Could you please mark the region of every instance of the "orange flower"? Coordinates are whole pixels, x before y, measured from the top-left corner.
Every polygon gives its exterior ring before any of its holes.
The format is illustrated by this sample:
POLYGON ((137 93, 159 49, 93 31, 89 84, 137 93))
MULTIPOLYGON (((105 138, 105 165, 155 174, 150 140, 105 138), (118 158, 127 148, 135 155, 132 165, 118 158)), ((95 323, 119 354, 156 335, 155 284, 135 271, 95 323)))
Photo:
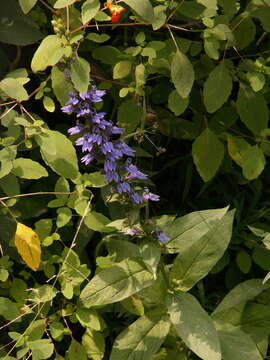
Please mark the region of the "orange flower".
POLYGON ((111 2, 105 2, 103 6, 109 10, 111 14, 111 18, 112 22, 118 22, 120 19, 122 14, 125 10, 125 8, 117 5, 115 5, 111 2))

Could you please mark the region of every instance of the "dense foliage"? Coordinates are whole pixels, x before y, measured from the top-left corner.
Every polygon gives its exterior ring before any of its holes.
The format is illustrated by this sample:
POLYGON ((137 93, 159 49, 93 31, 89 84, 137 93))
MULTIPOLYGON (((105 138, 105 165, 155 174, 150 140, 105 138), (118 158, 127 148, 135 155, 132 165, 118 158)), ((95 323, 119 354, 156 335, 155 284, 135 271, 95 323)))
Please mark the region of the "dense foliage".
POLYGON ((270 95, 269 62, 270 0, 122 0, 118 1, 82 0, 1 0, 0 5, 0 128, 0 359, 146 360, 258 360, 267 359, 268 339, 270 332, 270 270, 269 181, 270 132, 268 128, 270 95))

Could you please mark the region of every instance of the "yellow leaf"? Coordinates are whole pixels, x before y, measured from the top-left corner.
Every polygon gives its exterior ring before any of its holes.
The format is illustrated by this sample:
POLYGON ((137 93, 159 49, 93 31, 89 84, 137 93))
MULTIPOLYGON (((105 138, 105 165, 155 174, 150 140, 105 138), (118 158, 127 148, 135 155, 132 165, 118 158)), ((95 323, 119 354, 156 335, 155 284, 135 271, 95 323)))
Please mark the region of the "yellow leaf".
POLYGON ((39 268, 40 262, 41 250, 40 245, 40 241, 37 234, 29 227, 21 223, 18 223, 15 235, 15 245, 19 253, 25 262, 31 269, 36 270, 39 268))

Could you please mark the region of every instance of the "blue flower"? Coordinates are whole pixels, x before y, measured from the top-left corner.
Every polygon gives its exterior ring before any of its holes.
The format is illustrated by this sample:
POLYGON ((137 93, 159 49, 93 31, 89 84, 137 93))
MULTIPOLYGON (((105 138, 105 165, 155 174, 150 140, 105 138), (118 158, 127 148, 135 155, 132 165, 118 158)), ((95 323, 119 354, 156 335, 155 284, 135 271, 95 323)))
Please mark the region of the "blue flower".
POLYGON ((153 234, 153 238, 154 237, 160 241, 161 243, 166 244, 170 239, 170 237, 168 236, 160 230, 155 230, 153 234))
POLYGON ((144 189, 143 196, 142 194, 144 201, 152 200, 150 201, 158 201, 160 200, 160 196, 155 194, 151 193, 147 187, 145 187, 144 189))

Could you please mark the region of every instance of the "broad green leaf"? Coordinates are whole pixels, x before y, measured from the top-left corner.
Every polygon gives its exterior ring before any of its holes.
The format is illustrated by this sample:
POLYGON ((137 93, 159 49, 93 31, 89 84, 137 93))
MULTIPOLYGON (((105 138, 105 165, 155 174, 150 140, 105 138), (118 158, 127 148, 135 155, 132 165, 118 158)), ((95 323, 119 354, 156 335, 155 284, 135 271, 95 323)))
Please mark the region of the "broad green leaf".
POLYGON ((106 217, 103 214, 95 212, 96 211, 91 211, 85 218, 84 220, 85 224, 89 229, 100 232, 111 232, 115 230, 114 228, 107 226, 111 221, 106 217))
POLYGON ((142 120, 143 114, 143 110, 142 106, 138 105, 137 101, 134 100, 136 99, 131 99, 121 103, 120 107, 119 105, 117 116, 118 126, 124 128, 126 134, 130 133, 135 130, 142 120))
POLYGON ((42 177, 47 177, 48 173, 46 169, 41 165, 37 162, 30 159, 22 158, 18 158, 13 161, 13 168, 12 173, 18 177, 26 179, 38 179, 42 177))
POLYGON ((91 21, 95 16, 98 12, 100 8, 100 4, 99 0, 88 0, 82 4, 82 21, 83 25, 84 25, 91 21))
POLYGON ((247 303, 242 314, 240 328, 241 330, 250 335, 250 336, 255 343, 261 342, 264 338, 270 334, 270 309, 268 305, 259 304, 255 303, 247 303))
POLYGON ((166 17, 166 13, 167 7, 163 5, 159 5, 154 7, 154 19, 152 22, 153 30, 157 30, 163 26, 165 24, 167 16, 166 17))
POLYGON ((178 218, 171 223, 170 223, 168 227, 165 226, 163 230, 171 239, 166 246, 169 252, 177 252, 184 251, 195 243, 213 228, 216 224, 216 220, 220 220, 224 217, 228 210, 228 207, 224 207, 226 208, 218 209, 206 210, 194 212, 178 218))
POLYGON ((122 53, 116 48, 108 45, 109 46, 100 46, 93 50, 92 54, 93 58, 102 62, 102 63, 109 64, 116 64, 119 60, 119 55, 120 57, 122 53))
POLYGON ((173 90, 170 94, 168 100, 168 106, 171 111, 177 116, 182 115, 180 114, 184 113, 188 106, 189 102, 189 98, 185 98, 185 99, 180 96, 176 90, 173 90))
POLYGON ((43 71, 49 66, 53 66, 61 59, 64 54, 64 49, 61 38, 56 35, 49 35, 44 38, 35 53, 32 59, 31 66, 33 72, 43 71))
POLYGON ((144 266, 139 260, 133 259, 126 259, 116 265, 101 271, 88 283, 81 293, 80 298, 85 307, 104 305, 120 301, 136 293, 146 287, 151 285, 153 281, 153 276, 144 266))
POLYGON ((5 94, 14 99, 15 99, 20 102, 27 100, 28 100, 28 95, 26 91, 21 83, 18 79, 12 78, 4 78, 0 83, 0 88, 5 94))
POLYGON ((46 129, 46 130, 43 134, 35 136, 35 139, 39 145, 42 157, 46 164, 52 168, 56 173, 66 178, 76 178, 78 174, 78 162, 75 149, 70 141, 66 136, 59 132, 46 129))
POLYGON ((193 160, 200 175, 205 182, 209 181, 214 177, 218 170, 223 160, 225 152, 224 145, 212 131, 207 128, 195 140, 192 146, 192 152, 193 160))
POLYGON ((4 317, 6 320, 10 321, 14 320, 21 315, 20 314, 20 313, 16 305, 17 304, 13 302, 9 299, 4 297, 0 297, 0 315, 4 317))
POLYGON ((229 154, 234 161, 240 166, 243 167, 244 161, 243 157, 244 153, 248 151, 248 150, 251 146, 248 142, 241 138, 233 137, 234 136, 229 136, 227 137, 228 143, 228 150, 229 154))
POLYGON ((110 255, 115 262, 119 262, 130 257, 140 257, 140 252, 139 247, 135 244, 128 241, 123 241, 122 239, 118 240, 113 238, 106 243, 106 246, 110 255))
POLYGON ((37 0, 19 0, 19 3, 23 12, 26 14, 34 7, 37 2, 37 0))
POLYGON ((88 356, 88 358, 95 360, 103 360, 104 358, 105 346, 105 342, 103 334, 99 332, 89 329, 88 329, 82 337, 82 344, 88 356))
POLYGON ((29 296, 33 302, 38 304, 48 302, 52 300, 57 294, 57 290, 53 286, 49 285, 43 285, 40 287, 35 287, 32 291, 29 296))
POLYGON ((32 351, 32 356, 33 360, 39 360, 46 359, 50 358, 53 353, 54 349, 54 346, 50 339, 38 339, 40 340, 30 341, 29 340, 28 345, 32 351))
POLYGON ((18 195, 20 192, 20 185, 18 180, 17 177, 12 174, 10 174, 0 179, 0 186, 4 192, 7 196, 18 195))
POLYGON ((61 341, 63 337, 64 336, 66 331, 64 326, 63 325, 60 321, 52 321, 54 322, 50 323, 50 333, 53 339, 55 339, 57 341, 61 341))
POLYGON ((254 41, 256 34, 256 27, 251 17, 246 15, 248 14, 246 13, 240 13, 240 15, 234 18, 231 24, 231 29, 232 29, 235 41, 235 46, 240 50, 244 49, 254 41))
POLYGON ((221 356, 220 345, 217 333, 213 323, 211 319, 206 312, 201 306, 194 296, 188 293, 178 293, 175 295, 167 295, 166 301, 172 324, 173 324, 178 334, 185 343, 196 355, 205 360, 221 360, 221 356))
POLYGON ((66 80, 66 78, 64 72, 60 71, 55 65, 54 67, 52 67, 51 75, 52 87, 55 95, 57 99, 63 107, 65 105, 69 98, 69 94, 72 90, 73 88, 70 82, 66 80))
POLYGON ((241 283, 234 288, 225 296, 221 302, 214 311, 213 314, 214 315, 218 313, 223 312, 244 302, 251 300, 257 296, 262 292, 270 287, 270 284, 263 284, 261 279, 252 279, 241 283))
POLYGON ((243 153, 243 165, 242 163, 243 173, 244 177, 249 180, 252 180, 258 177, 264 169, 266 163, 263 151, 256 145, 254 146, 250 147, 243 153))
POLYGON ((204 99, 204 103, 208 112, 212 113, 218 110, 228 99, 231 93, 232 89, 232 79, 229 72, 227 68, 224 64, 220 64, 214 68, 209 75, 209 76, 204 84, 203 95, 204 99), (217 89, 217 83, 218 85, 218 92, 217 89))
POLYGON ((76 316, 79 321, 83 327, 88 327, 94 330, 98 331, 102 330, 102 324, 101 320, 98 315, 98 314, 94 309, 90 309, 78 308, 76 312, 76 316))
POLYGON ((121 301, 121 305, 129 312, 138 316, 140 316, 144 315, 144 306, 141 300, 136 296, 132 296, 128 298, 121 301))
POLYGON ((22 258, 29 267, 34 271, 38 270, 40 263, 41 252, 40 241, 36 233, 29 227, 21 223, 17 223, 17 227, 15 235, 15 245, 18 251, 22 258))
POLYGON ((146 20, 151 23, 154 21, 154 12, 150 1, 148 0, 126 0, 122 1, 125 3, 129 6, 142 18, 146 20))
POLYGON ((79 57, 77 57, 73 63, 72 61, 71 68, 71 79, 75 87, 79 92, 80 93, 86 93, 88 89, 89 85, 90 73, 90 66, 88 62, 84 59, 79 57))
POLYGON ((248 335, 241 331, 232 327, 226 330, 218 331, 218 334, 220 341, 222 356, 222 360, 241 360, 245 359, 252 360, 263 360, 263 359, 256 345, 248 335))
POLYGON ((236 104, 238 113, 242 122, 247 126, 247 128, 255 134, 260 134, 260 131, 268 127, 269 112, 266 101, 263 94, 254 92, 249 88, 243 85, 240 85, 236 104))
POLYGON ((171 66, 171 77, 175 87, 177 91, 182 98, 187 98, 191 91, 195 77, 194 70, 192 65, 186 55, 181 52, 178 50, 175 54, 172 61, 171 66))
POLYGON ((25 335, 28 336, 28 340, 31 341, 37 340, 41 338, 42 338, 44 332, 46 327, 46 321, 45 319, 42 319, 34 321, 32 323, 31 322, 25 332, 25 335))
MULTIPOLYGON (((22 46, 32 44, 39 40, 43 37, 42 33, 39 31, 37 26, 34 21, 30 17, 25 15, 22 11, 17 0, 11 0, 7 1, 0 1, 0 41, 5 43, 22 46)), ((1 61, 5 61, 4 53, 1 52, 1 61)), ((23 0, 26 1, 32 1, 30 0, 23 0)))
POLYGON ((74 339, 72 339, 70 346, 68 349, 67 354, 67 359, 70 360, 87 360, 87 356, 84 348, 81 344, 74 339))
POLYGON ((214 226, 202 237, 191 246, 185 250, 180 252, 174 262, 170 275, 170 280, 173 286, 182 291, 187 291, 191 288, 201 279, 206 276, 217 262, 223 255, 230 242, 232 231, 232 227, 234 215, 234 211, 231 211, 220 220, 216 220, 214 226))
POLYGON ((76 2, 78 0, 57 0, 54 5, 54 8, 61 9, 59 8, 63 8, 72 4, 76 2))
POLYGON ((153 273, 154 277, 156 277, 157 267, 158 267, 161 255, 161 249, 159 245, 155 243, 152 243, 148 241, 142 241, 140 245, 140 251, 142 259, 144 262, 149 271, 153 273))
POLYGON ((241 250, 237 255, 236 260, 236 262, 239 268, 242 272, 246 274, 249 273, 250 270, 252 265, 252 260, 250 256, 245 250, 241 250))
POLYGON ((130 74, 132 64, 130 61, 124 60, 126 61, 121 61, 116 64, 115 65, 113 69, 113 78, 116 79, 120 79, 125 77, 130 74))
POLYGON ((134 322, 119 334, 114 343, 111 354, 110 360, 131 360, 152 359, 153 355, 158 351, 169 331, 171 325, 166 315, 164 315, 161 309, 156 309, 141 317, 134 322))

